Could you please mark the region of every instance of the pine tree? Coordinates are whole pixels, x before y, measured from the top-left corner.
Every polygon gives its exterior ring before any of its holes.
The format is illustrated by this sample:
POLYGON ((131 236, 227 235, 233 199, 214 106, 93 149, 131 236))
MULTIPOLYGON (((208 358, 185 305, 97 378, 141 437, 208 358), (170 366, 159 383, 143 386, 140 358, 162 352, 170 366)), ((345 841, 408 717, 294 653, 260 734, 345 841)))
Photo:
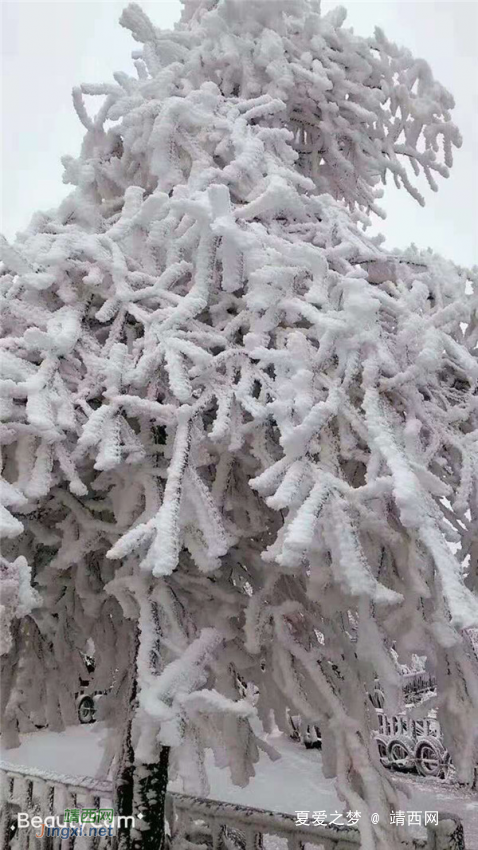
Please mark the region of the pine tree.
POLYGON ((323 16, 313 0, 187 0, 175 31, 159 31, 136 4, 128 6, 120 20, 142 47, 133 54, 137 77, 116 73, 114 83, 75 88, 72 100, 86 131, 79 158, 64 157, 65 181, 75 188, 56 210, 37 214, 13 245, 3 243, 1 394, 3 580, 6 584, 3 685, 9 740, 13 745, 25 714, 59 729, 72 720, 82 652, 92 637, 96 654, 95 685, 110 692, 101 704, 117 779, 117 797, 124 811, 139 804, 146 816, 140 834, 121 835, 121 846, 159 847, 152 823, 162 812, 166 774, 183 777, 185 791, 206 794, 205 749, 243 786, 252 775, 261 750, 276 755, 259 734, 256 713, 266 731, 273 719, 285 731, 287 707, 321 725, 325 771, 335 777, 346 809, 359 810, 363 848, 393 850, 400 838, 387 814, 398 806, 393 785, 381 769, 370 733, 375 721, 368 693, 378 675, 390 711, 400 702, 400 678, 391 648, 402 664, 418 652, 437 679, 437 713, 461 781, 471 782, 478 749, 478 662, 468 631, 478 623, 476 276, 429 251, 388 252, 365 233, 388 176, 423 204, 410 172, 424 175, 434 190, 436 175, 446 177, 461 136, 451 120, 452 97, 433 77, 428 65, 388 41, 380 30, 366 40, 345 27, 342 8, 323 16), (258 685, 258 707, 241 698, 240 679, 258 685), (89 117, 85 96, 102 98, 97 115, 89 117), (371 825, 370 812, 380 812, 380 825, 371 825))

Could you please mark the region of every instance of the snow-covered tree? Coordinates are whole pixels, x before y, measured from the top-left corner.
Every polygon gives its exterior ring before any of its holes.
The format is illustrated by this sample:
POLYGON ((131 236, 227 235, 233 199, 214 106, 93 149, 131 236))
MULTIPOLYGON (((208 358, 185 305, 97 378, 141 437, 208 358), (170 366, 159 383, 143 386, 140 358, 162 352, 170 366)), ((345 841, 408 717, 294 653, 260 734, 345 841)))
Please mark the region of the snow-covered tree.
MULTIPOLYGON (((388 812, 398 804, 393 786, 380 767, 370 734, 375 721, 368 693, 378 675, 390 709, 400 700, 398 664, 423 654, 438 683, 435 705, 461 781, 471 781, 478 742, 478 663, 467 629, 478 626, 476 277, 429 251, 388 252, 364 232, 388 176, 422 203, 413 175, 447 176, 460 135, 450 118, 453 98, 433 77, 428 65, 387 40, 380 30, 366 40, 345 27, 342 8, 323 16, 313 0, 188 0, 175 31, 157 30, 137 5, 129 5, 120 19, 142 46, 133 54, 137 77, 117 72, 114 83, 75 88, 73 102, 86 131, 79 158, 64 157, 65 181, 76 187, 56 210, 37 214, 12 246, 4 242, 1 276, 2 512, 8 621, 3 672, 6 732, 14 745, 21 713, 59 728, 73 718, 81 652, 94 641, 98 687, 111 689, 101 708, 111 736, 106 751, 115 761, 119 804, 126 813, 133 791, 146 814, 161 811, 166 771, 183 776, 185 790, 206 794, 205 749, 243 786, 252 775, 261 749, 275 757, 253 717, 286 730, 286 707, 321 725, 325 764, 347 808, 360 811, 363 848, 389 850, 398 845, 400 828, 389 825, 388 812), (256 707, 241 698, 241 678, 260 689, 256 707), (93 118, 84 100, 91 94, 102 98, 93 118)), ((134 846, 159 847, 161 826, 146 817, 134 846)))

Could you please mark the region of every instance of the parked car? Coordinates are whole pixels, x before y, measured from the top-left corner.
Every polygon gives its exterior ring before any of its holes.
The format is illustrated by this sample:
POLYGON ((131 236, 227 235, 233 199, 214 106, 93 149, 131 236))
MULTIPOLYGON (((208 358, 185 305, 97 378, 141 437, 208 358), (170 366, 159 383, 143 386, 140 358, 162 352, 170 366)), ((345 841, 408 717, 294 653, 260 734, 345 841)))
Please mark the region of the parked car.
MULTIPOLYGON (((108 692, 106 691, 91 690, 91 679, 88 675, 79 680, 80 688, 76 696, 78 720, 82 724, 87 724, 95 722, 97 713, 98 700, 108 692)), ((93 674, 95 669, 95 662, 93 657, 87 655, 81 654, 84 662, 87 674, 93 674)))
MULTIPOLYGON (((377 714, 378 729, 374 734, 380 760, 385 767, 401 771, 417 771, 421 776, 436 777, 445 777, 451 762, 450 756, 443 743, 440 728, 435 712, 431 711, 425 718, 413 719, 410 715, 411 711, 420 702, 424 695, 432 693, 436 682, 426 673, 412 673, 404 675, 403 691, 407 709, 392 716, 387 715, 384 709, 385 698, 378 678, 370 695, 370 700, 377 714)), ((290 738, 302 743, 307 748, 320 747, 322 743, 319 725, 305 723, 300 716, 287 712, 290 738)))
POLYGON ((377 713, 379 728, 375 736, 381 762, 385 766, 400 770, 416 770, 421 776, 432 776, 443 777, 446 773, 450 763, 450 756, 442 741, 440 726, 433 711, 427 717, 415 720, 405 711, 393 716, 386 715, 383 709, 377 709, 377 713))

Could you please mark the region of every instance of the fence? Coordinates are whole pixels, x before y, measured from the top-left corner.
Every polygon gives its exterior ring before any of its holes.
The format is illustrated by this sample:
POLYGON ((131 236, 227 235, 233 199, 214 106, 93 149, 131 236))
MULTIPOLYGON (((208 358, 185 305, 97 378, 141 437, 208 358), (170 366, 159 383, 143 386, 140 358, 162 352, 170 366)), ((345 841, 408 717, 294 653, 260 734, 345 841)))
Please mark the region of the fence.
MULTIPOLYGON (((278 813, 179 794, 169 794, 167 798, 166 817, 170 836, 168 842, 170 850, 271 850, 305 850, 309 846, 327 850, 352 850, 361 846, 358 829, 343 826, 300 826, 292 815, 278 813)), ((1 850, 60 850, 75 850, 75 838, 64 839, 46 835, 36 839, 34 827, 15 830, 18 811, 43 817, 61 814, 65 808, 111 808, 112 788, 110 781, 83 777, 64 776, 0 761, 0 774, 2 782, 2 799, 0 825, 1 850)), ((455 815, 440 814, 438 825, 428 825, 426 839, 413 838, 403 846, 410 850, 465 850, 463 826, 455 815)), ((79 838, 81 850, 112 850, 114 838, 106 837, 79 838)))
POLYGON ((424 671, 422 672, 415 672, 402 674, 402 682, 403 694, 406 702, 420 698, 424 694, 430 693, 436 689, 436 678, 430 673, 424 671))

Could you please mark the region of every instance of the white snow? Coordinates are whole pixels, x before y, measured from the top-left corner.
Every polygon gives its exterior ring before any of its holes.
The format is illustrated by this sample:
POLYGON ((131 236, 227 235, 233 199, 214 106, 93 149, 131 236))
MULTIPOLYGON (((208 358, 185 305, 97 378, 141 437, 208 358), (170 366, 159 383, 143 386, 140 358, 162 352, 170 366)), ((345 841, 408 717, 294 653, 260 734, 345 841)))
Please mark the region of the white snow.
MULTIPOLYGON (((268 740, 281 755, 281 759, 273 762, 262 752, 256 770, 256 774, 244 789, 232 784, 227 770, 221 770, 214 765, 209 752, 206 757, 206 766, 211 788, 209 798, 279 812, 316 811, 325 810, 329 814, 343 811, 343 805, 336 794, 334 780, 325 778, 322 771, 322 758, 319 750, 307 750, 284 735, 268 735, 268 740)), ((103 752, 101 741, 105 731, 100 723, 89 726, 72 726, 62 733, 42 731, 22 736, 20 748, 6 750, 0 746, 0 758, 11 763, 74 775, 94 776, 99 768, 103 752)), ((459 816, 464 824, 467 850, 478 850, 478 795, 435 780, 419 780, 401 776, 404 791, 410 794, 409 800, 401 793, 401 807, 403 811, 448 811, 459 816)), ((171 791, 182 791, 180 780, 169 785, 171 791)))

